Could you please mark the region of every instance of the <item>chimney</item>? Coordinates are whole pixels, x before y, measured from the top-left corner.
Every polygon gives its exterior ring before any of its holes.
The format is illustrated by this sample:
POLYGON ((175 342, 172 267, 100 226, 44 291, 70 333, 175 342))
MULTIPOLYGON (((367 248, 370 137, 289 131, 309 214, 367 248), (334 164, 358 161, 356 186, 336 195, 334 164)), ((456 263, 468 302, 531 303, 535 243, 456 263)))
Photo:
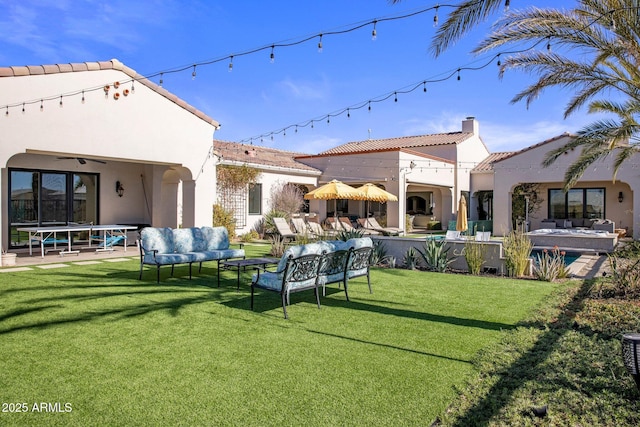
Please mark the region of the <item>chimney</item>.
POLYGON ((479 126, 477 120, 473 117, 471 116, 466 118, 466 119, 462 121, 462 132, 467 133, 472 133, 475 135, 479 135, 479 126))

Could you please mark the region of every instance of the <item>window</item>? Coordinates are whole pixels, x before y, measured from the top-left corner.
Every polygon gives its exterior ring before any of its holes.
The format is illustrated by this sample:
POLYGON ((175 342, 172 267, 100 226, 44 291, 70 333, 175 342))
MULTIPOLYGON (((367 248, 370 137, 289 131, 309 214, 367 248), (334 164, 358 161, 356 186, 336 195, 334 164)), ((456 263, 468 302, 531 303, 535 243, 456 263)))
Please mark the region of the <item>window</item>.
POLYGON ((572 218, 580 219, 584 218, 591 219, 603 219, 605 216, 605 208, 604 204, 605 198, 605 188, 581 188, 577 189, 572 189, 565 193, 562 189, 549 189, 549 217, 555 219, 561 219, 572 218))
POLYGON ((248 213, 254 215, 260 215, 262 212, 262 184, 259 183, 249 184, 248 199, 248 213))
POLYGON ((72 222, 83 223, 98 223, 98 175, 82 173, 9 169, 9 184, 10 192, 9 207, 11 247, 27 245, 26 237, 17 232, 16 228, 22 226, 57 225, 65 225, 72 222))

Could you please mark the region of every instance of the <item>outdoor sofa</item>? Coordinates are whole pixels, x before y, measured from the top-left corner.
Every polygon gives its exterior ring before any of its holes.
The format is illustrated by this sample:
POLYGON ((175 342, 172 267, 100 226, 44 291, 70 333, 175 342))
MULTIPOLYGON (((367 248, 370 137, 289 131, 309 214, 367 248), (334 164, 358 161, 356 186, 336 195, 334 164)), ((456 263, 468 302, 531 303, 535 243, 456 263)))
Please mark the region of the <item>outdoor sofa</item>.
POLYGON ((348 291, 348 280, 357 277, 366 276, 370 294, 372 291, 369 270, 369 262, 373 248, 373 241, 368 237, 350 239, 346 242, 340 241, 323 241, 289 247, 283 255, 274 271, 261 271, 259 268, 252 278, 251 289, 251 310, 254 306, 254 295, 256 288, 279 293, 281 297, 285 320, 288 318, 286 306, 290 303, 290 293, 314 289, 318 308, 320 308, 319 290, 321 286, 324 294, 326 285, 334 283, 343 283, 346 299, 349 300, 348 291))
POLYGON ((606 219, 571 218, 570 218, 568 219, 543 219, 541 222, 541 228, 546 229, 553 229, 557 228, 566 229, 572 229, 577 228, 598 230, 613 233, 615 229, 615 224, 613 221, 606 219))
POLYGON ((237 258, 245 258, 245 252, 241 243, 239 249, 230 248, 228 233, 226 227, 204 227, 181 228, 175 229, 165 227, 161 228, 153 227, 146 227, 141 230, 139 243, 140 251, 140 272, 139 279, 142 279, 143 265, 155 266, 157 270, 157 282, 160 282, 160 266, 171 265, 171 274, 173 275, 174 264, 189 264, 189 279, 192 275, 192 263, 197 262, 201 270, 202 262, 211 261, 217 261, 218 272, 217 277, 217 285, 220 286, 220 261, 237 258))

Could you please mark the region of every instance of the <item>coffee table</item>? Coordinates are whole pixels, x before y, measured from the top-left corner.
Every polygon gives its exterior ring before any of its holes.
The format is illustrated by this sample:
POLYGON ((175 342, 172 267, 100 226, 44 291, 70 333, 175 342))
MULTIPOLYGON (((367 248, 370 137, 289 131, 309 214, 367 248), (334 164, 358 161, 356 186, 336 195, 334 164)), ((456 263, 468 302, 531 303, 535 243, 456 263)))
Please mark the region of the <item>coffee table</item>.
POLYGON ((223 263, 223 268, 227 269, 236 267, 237 273, 237 288, 239 291, 240 283, 240 273, 241 269, 246 269, 246 267, 256 266, 260 266, 264 269, 269 265, 279 264, 280 258, 263 257, 261 258, 252 258, 244 259, 228 260, 223 263))

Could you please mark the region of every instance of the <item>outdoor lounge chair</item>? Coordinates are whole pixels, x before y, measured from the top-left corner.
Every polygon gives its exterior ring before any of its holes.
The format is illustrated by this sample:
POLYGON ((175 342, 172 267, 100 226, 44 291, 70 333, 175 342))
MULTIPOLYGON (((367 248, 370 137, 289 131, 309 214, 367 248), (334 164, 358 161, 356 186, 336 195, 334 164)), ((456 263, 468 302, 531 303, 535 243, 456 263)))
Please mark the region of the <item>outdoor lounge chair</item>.
POLYGON ((369 218, 359 218, 358 222, 364 229, 376 231, 381 233, 386 236, 397 236, 403 233, 402 229, 395 227, 382 227, 373 216, 369 218))
POLYGON ((489 241, 491 236, 491 232, 489 231, 484 232, 480 231, 478 231, 477 233, 476 231, 475 240, 478 241, 489 241))
POLYGON ((273 217, 273 222, 276 227, 278 233, 284 241, 290 240, 291 241, 295 240, 296 235, 291 229, 286 219, 281 217, 273 217))
POLYGON ((446 231, 445 240, 457 240, 461 239, 461 235, 460 231, 454 230, 448 230, 446 231))
MULTIPOLYGON (((353 227, 349 218, 347 217, 339 217, 340 223, 344 229, 345 230, 349 232, 359 230, 354 227, 353 227)), ((371 235, 378 235, 383 234, 379 231, 368 228, 363 228, 365 229, 359 229, 364 231, 364 235, 370 236, 371 235)))
POLYGON ((325 230, 319 223, 311 221, 310 220, 307 224, 307 225, 309 229, 315 236, 320 237, 332 237, 336 235, 337 233, 335 229, 329 230, 325 230))
POLYGON ((303 218, 292 218, 291 222, 293 226, 294 230, 297 235, 301 235, 306 236, 313 238, 318 237, 315 233, 312 232, 303 218))

